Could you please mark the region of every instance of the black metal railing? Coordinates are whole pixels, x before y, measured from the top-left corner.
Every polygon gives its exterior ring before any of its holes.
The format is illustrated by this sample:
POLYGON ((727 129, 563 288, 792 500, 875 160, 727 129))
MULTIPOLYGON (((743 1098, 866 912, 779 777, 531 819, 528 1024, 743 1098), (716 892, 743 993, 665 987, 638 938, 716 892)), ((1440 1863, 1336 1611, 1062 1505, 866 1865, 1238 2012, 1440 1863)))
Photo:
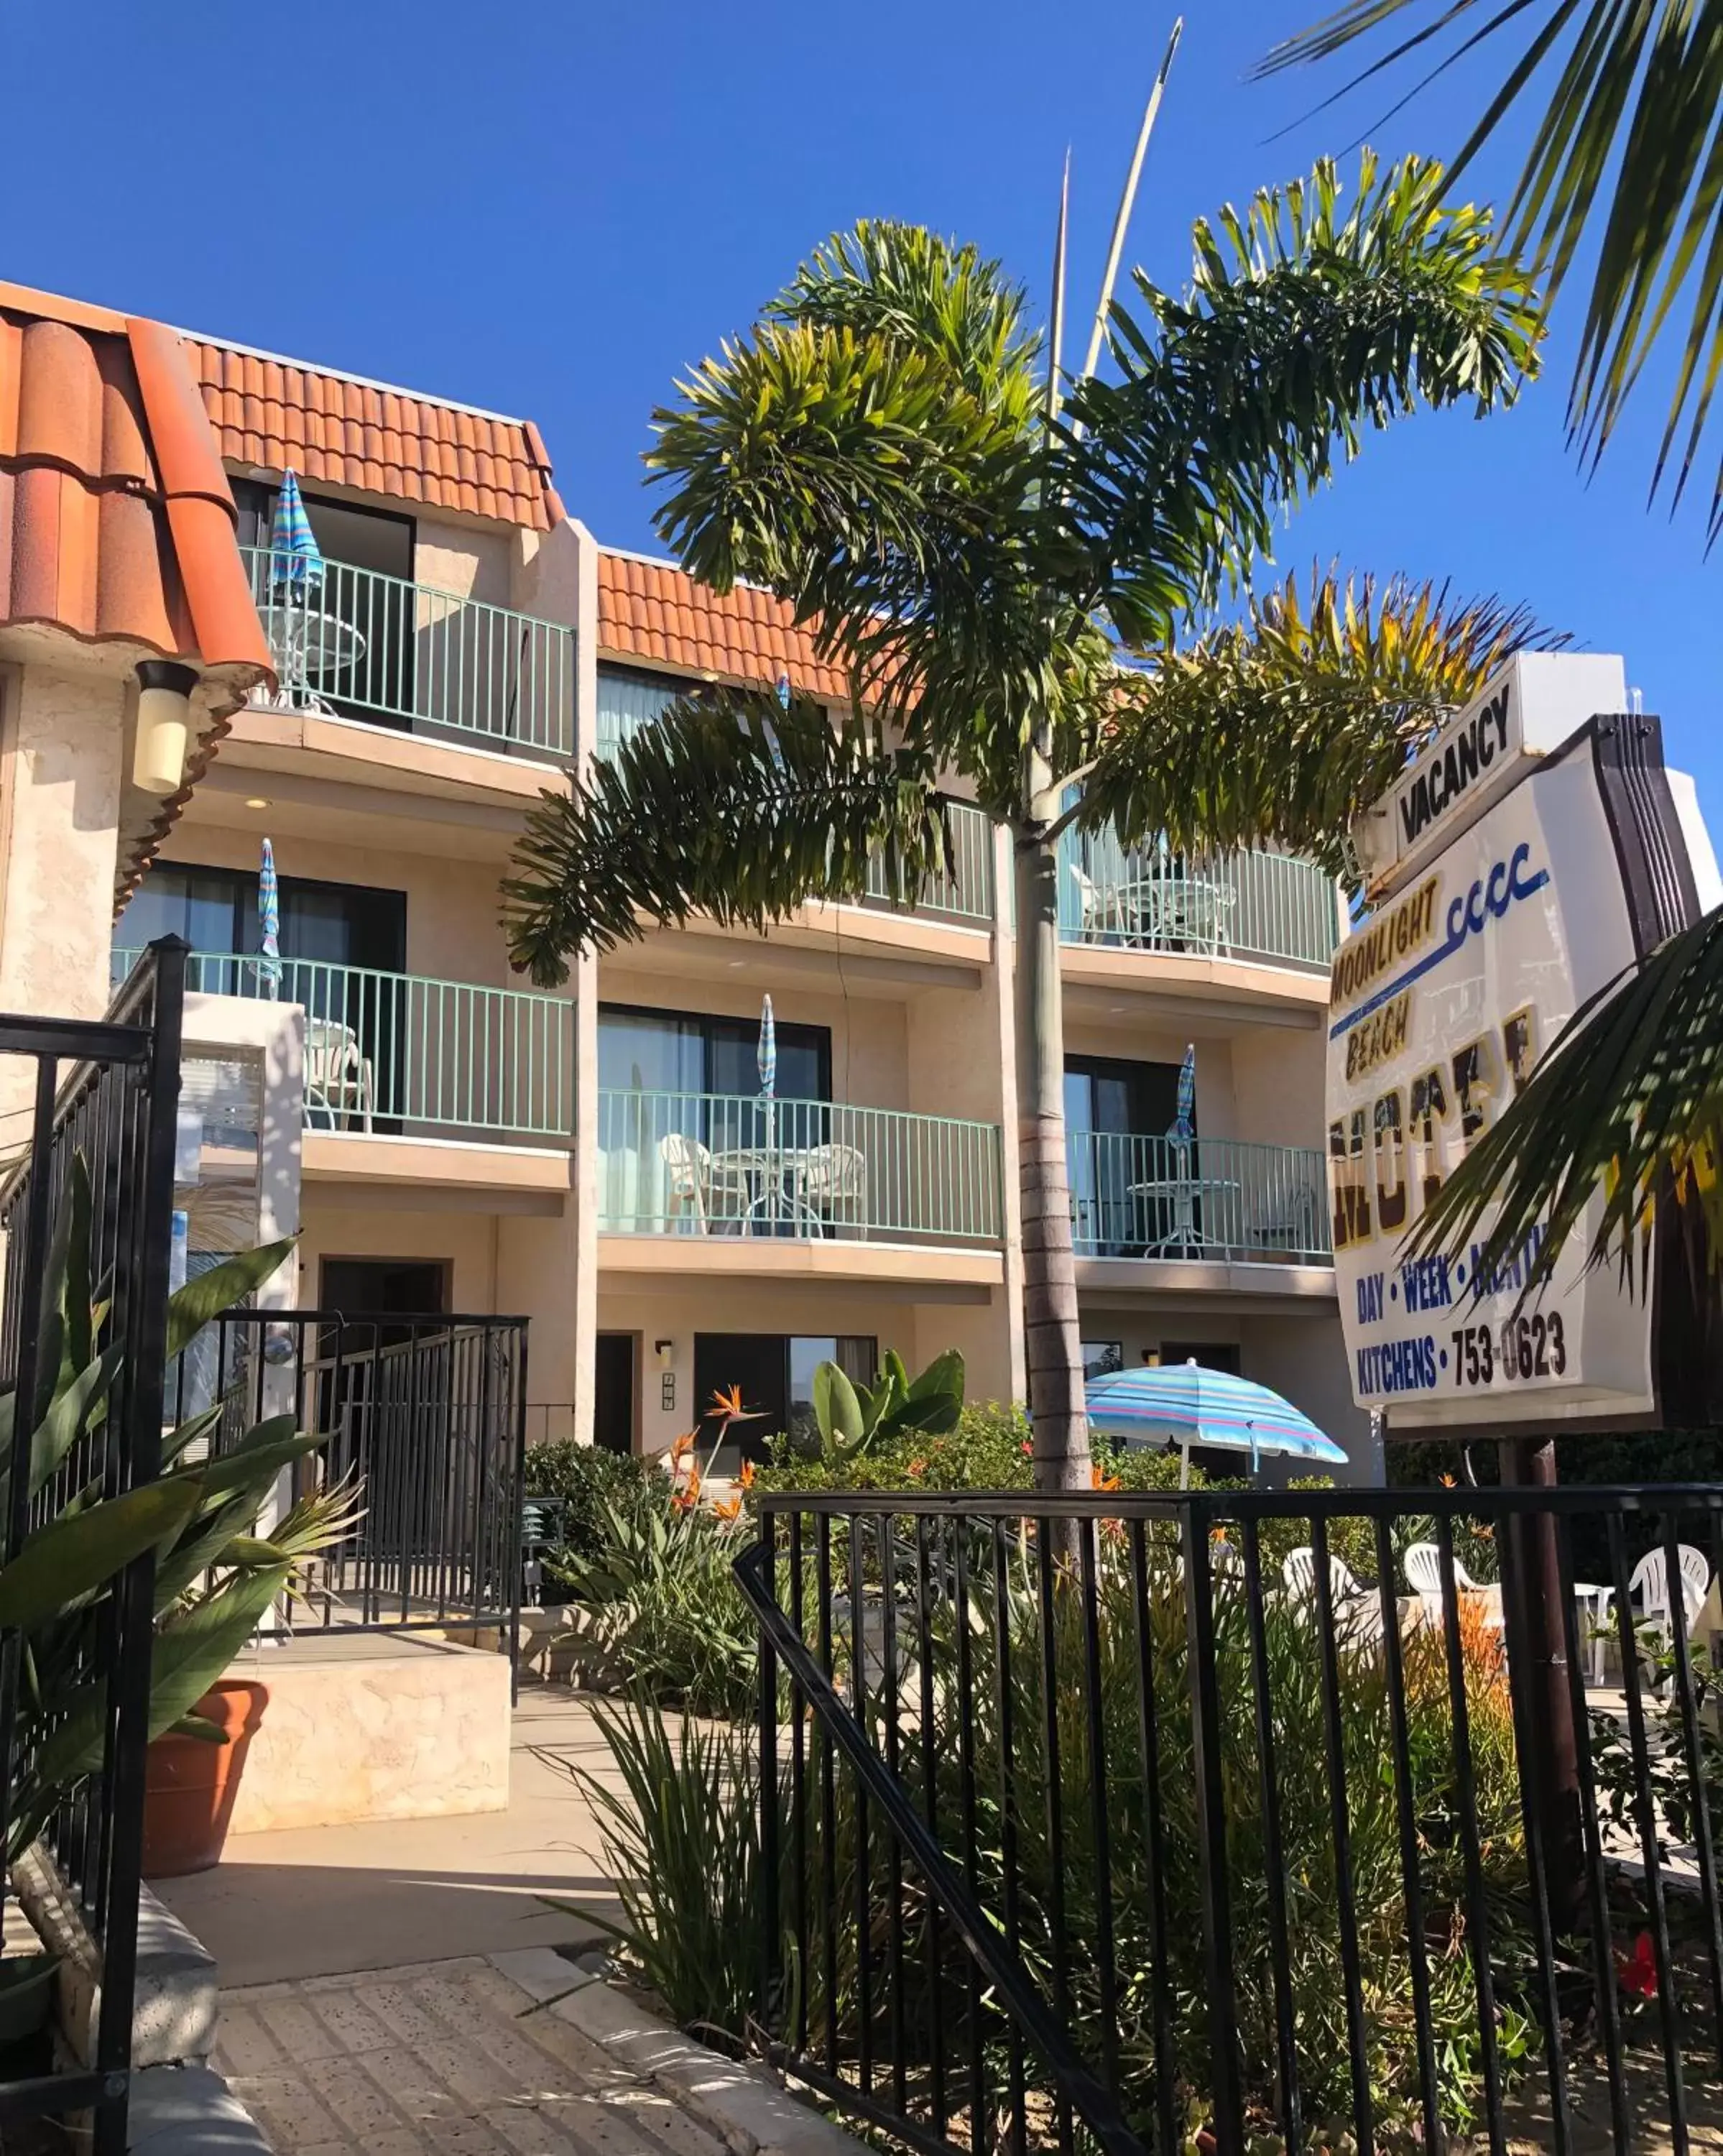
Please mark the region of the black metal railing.
POLYGON ((1723 1810, 1714 1570, 1723 1547, 1723 1487, 1524 1488, 1077 1496, 767 1494, 758 1543, 736 1568, 762 1623, 762 1759, 768 1926, 784 1953, 761 2018, 779 2062, 848 2110, 927 2152, 1103 2147, 1111 2156, 1266 2148, 1687 2148, 1690 2090, 1714 2097, 1723 2028, 1723 1930, 1715 1858, 1723 1810))
POLYGON ((467 1629, 504 1634, 517 1666, 521 1579, 520 1513, 525 1442, 527 1320, 493 1316, 346 1316, 338 1311, 250 1309, 230 1312, 208 1327, 170 1373, 170 1398, 176 1421, 223 1404, 213 1443, 218 1453, 263 1418, 287 1413, 327 1439, 301 1479, 353 1483, 361 1513, 348 1533, 313 1560, 305 1594, 278 1609, 261 1637, 334 1628, 374 1632, 467 1629))
MULTIPOLYGON (((10 1394, 18 1433, 33 1429, 59 1375, 59 1312, 48 1307, 52 1252, 83 1231, 74 1199, 76 1162, 88 1176, 90 1269, 98 1313, 93 1348, 122 1351, 106 1413, 33 1494, 30 1488, 31 1444, 13 1442, 5 1476, 4 1553, 9 1560, 28 1536, 91 1493, 112 1499, 160 1473, 175 1133, 186 946, 167 938, 148 950, 100 1023, 0 1016, 0 1083, 33 1065, 33 1082, 18 1088, 6 1135, 19 1155, 0 1188, 0 1234, 5 1237, 3 1303, 0 1303, 0 1394, 10 1394)), ((69 1697, 88 1691, 103 1700, 101 1762, 49 1817, 43 1835, 100 1957, 100 2001, 90 2069, 0 2082, 0 2139, 23 2120, 93 2112, 95 2156, 120 2156, 126 2143, 153 1614, 154 1555, 134 1561, 80 1624, 57 1632, 54 1683, 69 1697)), ((31 1763, 25 1750, 42 1671, 15 1632, 0 1638, 0 1775, 9 1840, 14 1839, 17 1792, 31 1763)))

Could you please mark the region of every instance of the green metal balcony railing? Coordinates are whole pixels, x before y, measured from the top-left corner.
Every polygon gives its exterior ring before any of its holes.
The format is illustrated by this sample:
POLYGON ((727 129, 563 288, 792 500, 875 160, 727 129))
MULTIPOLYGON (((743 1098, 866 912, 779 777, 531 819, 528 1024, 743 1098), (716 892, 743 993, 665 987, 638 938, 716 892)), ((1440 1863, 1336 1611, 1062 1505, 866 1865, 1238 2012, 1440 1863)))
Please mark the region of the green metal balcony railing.
MULTIPOLYGON (((305 1089, 307 1128, 339 1132, 569 1142, 572 1132, 575 1056, 572 1004, 564 998, 321 962, 285 958, 273 997, 305 1009, 305 1089)), ((197 952, 187 960, 187 988, 200 993, 261 1000, 273 994, 258 957, 197 952)), ((116 949, 112 958, 115 980, 123 979, 139 953, 116 949)))
POLYGON ((1062 938, 1066 942, 1147 951, 1222 957, 1327 971, 1340 938, 1338 894, 1331 880, 1310 862, 1274 852, 1252 851, 1187 861, 1152 848, 1124 850, 1110 834, 1070 834, 1062 841, 1059 897, 1062 938))
POLYGON ((1002 1237, 1001 1133, 997 1125, 809 1100, 774 1101, 706 1093, 604 1090, 598 1096, 599 1225, 605 1230, 644 1234, 892 1242, 995 1243, 1002 1237))
POLYGON ((1181 1145, 1168 1138, 1102 1132, 1069 1131, 1066 1143, 1074 1249, 1082 1256, 1331 1264, 1332 1245, 1325 1158, 1319 1150, 1207 1138, 1181 1145))
POLYGON ((576 672, 573 631, 567 626, 332 560, 326 560, 321 585, 309 591, 289 581, 287 557, 263 548, 242 549, 264 633, 276 657, 282 698, 295 709, 324 709, 419 732, 444 730, 493 749, 524 748, 560 757, 572 753, 576 672))
MULTIPOLYGON (((980 809, 961 803, 950 803, 946 811, 953 855, 953 872, 938 871, 924 880, 914 911, 944 916, 962 923, 992 923, 994 911, 993 844, 992 823, 980 809)), ((869 864, 869 896, 877 903, 890 903, 884 863, 877 859, 869 864)))

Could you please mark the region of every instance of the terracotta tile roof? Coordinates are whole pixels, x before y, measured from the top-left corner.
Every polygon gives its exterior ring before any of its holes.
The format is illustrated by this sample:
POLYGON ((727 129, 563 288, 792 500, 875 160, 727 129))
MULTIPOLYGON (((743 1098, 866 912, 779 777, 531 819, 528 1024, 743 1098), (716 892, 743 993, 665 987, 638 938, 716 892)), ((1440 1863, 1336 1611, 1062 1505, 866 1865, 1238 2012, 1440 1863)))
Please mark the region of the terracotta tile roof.
POLYGON ((0 283, 0 624, 44 624, 87 641, 129 641, 195 665, 204 675, 231 675, 238 702, 255 682, 272 674, 272 661, 237 548, 235 506, 177 336, 156 322, 103 314, 0 283))
POLYGON ((182 660, 200 675, 192 699, 194 738, 183 789, 167 802, 126 793, 121 810, 120 874, 122 890, 138 875, 206 767, 233 711, 275 671, 237 547, 235 506, 179 335, 162 326, 0 282, 0 625, 182 660))
POLYGON ((564 508, 551 481, 551 465, 536 426, 190 336, 184 345, 224 457, 276 473, 290 466, 303 480, 341 485, 543 531, 563 521, 564 508))
POLYGON ((623 553, 600 551, 597 567, 598 647, 604 654, 647 667, 656 665, 772 685, 785 673, 797 690, 835 703, 848 701, 848 685, 840 671, 818 654, 811 630, 796 622, 790 604, 756 588, 739 585, 725 596, 696 582, 678 566, 623 553))

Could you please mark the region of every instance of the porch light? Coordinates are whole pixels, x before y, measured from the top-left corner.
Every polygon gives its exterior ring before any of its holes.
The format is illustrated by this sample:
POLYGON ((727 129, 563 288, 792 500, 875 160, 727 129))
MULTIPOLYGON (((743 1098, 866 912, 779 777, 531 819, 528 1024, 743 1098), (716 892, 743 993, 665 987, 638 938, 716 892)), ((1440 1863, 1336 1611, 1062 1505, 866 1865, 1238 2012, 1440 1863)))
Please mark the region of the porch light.
POLYGON ((134 784, 143 792, 166 797, 176 793, 182 784, 190 725, 189 696, 198 679, 195 670, 174 661, 146 660, 136 669, 139 686, 132 777, 134 784))

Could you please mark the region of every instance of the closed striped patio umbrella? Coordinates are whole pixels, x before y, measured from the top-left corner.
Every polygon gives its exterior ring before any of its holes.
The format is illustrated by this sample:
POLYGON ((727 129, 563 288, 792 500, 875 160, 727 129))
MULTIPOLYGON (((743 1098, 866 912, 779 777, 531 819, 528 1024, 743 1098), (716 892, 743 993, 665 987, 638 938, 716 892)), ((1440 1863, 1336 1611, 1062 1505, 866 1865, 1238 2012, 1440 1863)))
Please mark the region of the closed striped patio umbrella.
POLYGON ((295 472, 290 468, 285 472, 274 506, 270 531, 270 581, 276 588, 285 586, 301 598, 321 589, 326 566, 305 511, 295 472))

